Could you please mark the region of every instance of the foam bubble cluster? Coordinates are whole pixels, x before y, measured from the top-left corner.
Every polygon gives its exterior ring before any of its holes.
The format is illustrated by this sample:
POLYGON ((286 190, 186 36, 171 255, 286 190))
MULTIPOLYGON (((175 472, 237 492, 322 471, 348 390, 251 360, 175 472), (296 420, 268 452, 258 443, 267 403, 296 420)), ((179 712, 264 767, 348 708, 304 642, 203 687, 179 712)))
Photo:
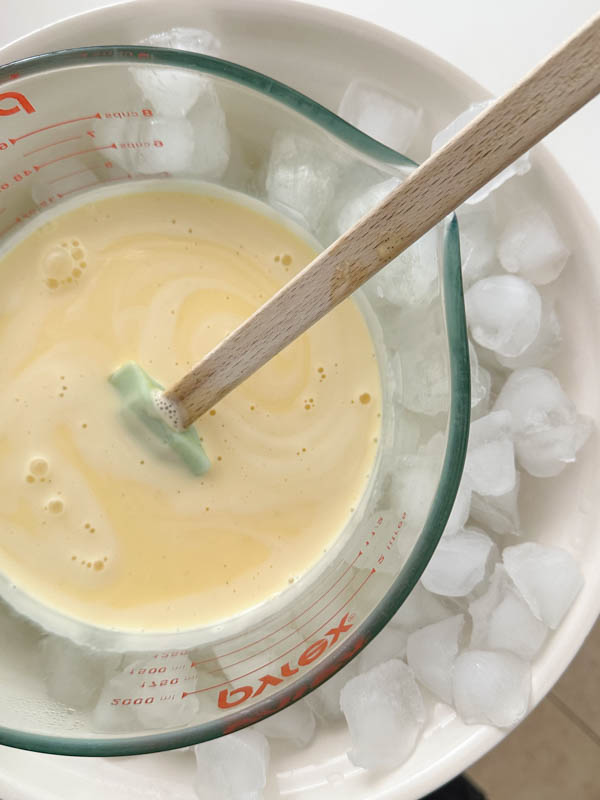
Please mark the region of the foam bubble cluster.
POLYGON ((87 265, 84 259, 85 253, 78 240, 74 240, 70 244, 64 241, 59 245, 55 246, 45 254, 42 260, 42 275, 46 286, 50 289, 58 289, 60 286, 75 282, 81 277, 87 265))

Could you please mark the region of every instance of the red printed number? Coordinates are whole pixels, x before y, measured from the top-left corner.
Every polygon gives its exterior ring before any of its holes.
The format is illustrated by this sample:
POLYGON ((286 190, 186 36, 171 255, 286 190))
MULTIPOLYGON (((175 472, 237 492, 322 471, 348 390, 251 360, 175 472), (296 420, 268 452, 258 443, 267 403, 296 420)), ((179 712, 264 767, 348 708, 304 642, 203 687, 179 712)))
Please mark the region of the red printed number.
POLYGON ((154 702, 154 697, 153 696, 144 698, 139 697, 134 699, 130 698, 115 698, 111 700, 111 705, 117 705, 127 706, 132 704, 136 705, 145 704, 150 704, 154 702))

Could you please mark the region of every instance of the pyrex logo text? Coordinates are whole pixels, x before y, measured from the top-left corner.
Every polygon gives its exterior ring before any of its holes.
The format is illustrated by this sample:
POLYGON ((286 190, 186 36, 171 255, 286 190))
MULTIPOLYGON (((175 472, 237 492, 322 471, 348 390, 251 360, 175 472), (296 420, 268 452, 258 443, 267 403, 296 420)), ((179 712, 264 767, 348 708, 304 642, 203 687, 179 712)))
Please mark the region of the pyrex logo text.
POLYGON ((7 92, 3 93, 0 93, 0 116, 8 116, 17 113, 21 110, 23 110, 28 114, 35 112, 35 108, 23 94, 16 92, 7 92), (8 104, 4 102, 8 100, 8 104))
POLYGON ((299 672, 300 668, 307 666, 317 659, 330 647, 336 643, 342 633, 346 633, 352 628, 352 624, 349 620, 350 614, 346 613, 337 626, 327 632, 324 637, 313 642, 302 652, 294 666, 288 661, 279 667, 279 675, 268 673, 258 678, 257 685, 248 685, 231 689, 224 689, 219 692, 218 699, 218 707, 225 709, 233 708, 253 697, 259 696, 269 686, 276 686, 283 682, 283 678, 288 678, 299 672))

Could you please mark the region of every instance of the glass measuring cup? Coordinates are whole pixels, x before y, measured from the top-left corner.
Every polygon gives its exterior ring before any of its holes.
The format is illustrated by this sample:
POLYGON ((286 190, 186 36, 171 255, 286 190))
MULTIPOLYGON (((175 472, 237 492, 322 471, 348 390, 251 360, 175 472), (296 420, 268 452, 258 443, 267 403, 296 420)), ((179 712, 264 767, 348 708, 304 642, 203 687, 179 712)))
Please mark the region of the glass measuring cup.
MULTIPOLYGON (((173 634, 130 634, 94 628, 41 607, 0 576, 0 743, 63 754, 126 755, 180 747, 227 733, 258 720, 308 693, 352 658, 392 616, 420 576, 442 532, 458 488, 469 424, 469 368, 462 300, 457 226, 450 220, 437 235, 438 280, 430 303, 417 311, 387 303, 376 278, 358 297, 374 337, 384 381, 385 412, 378 461, 360 507, 327 558, 274 600, 210 628, 173 634)), ((324 246, 337 237, 341 218, 351 225, 350 209, 376 187, 406 175, 413 163, 367 137, 309 99, 267 77, 218 59, 167 50, 110 47, 81 49, 32 58, 0 69, 0 249, 41 212, 100 188, 136 186, 141 179, 165 184, 175 179, 211 182, 261 200, 302 226, 324 246), (273 180, 273 154, 290 145, 295 153, 289 182, 273 180), (309 178, 304 199, 297 185, 302 176, 309 178), (310 180, 326 179, 311 195, 310 180)))

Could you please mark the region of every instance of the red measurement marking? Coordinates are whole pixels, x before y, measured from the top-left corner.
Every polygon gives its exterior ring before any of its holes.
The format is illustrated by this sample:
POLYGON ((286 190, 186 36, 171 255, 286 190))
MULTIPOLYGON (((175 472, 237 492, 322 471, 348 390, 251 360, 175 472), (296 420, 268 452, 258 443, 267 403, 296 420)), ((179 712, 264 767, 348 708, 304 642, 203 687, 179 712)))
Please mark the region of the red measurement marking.
MULTIPOLYGON (((293 636, 296 631, 291 631, 288 635, 272 645, 264 649, 223 667, 221 669, 229 669, 242 663, 258 656, 280 645, 292 636, 293 636)), ((301 627, 303 627, 311 622, 337 599, 348 587, 354 580, 356 576, 353 576, 340 590, 337 594, 333 597, 318 611, 311 617, 303 623, 301 627)), ((214 671, 210 671, 209 674, 216 674, 221 670, 216 670, 214 671)), ((193 662, 191 666, 195 666, 193 662)))
POLYGON ((342 579, 353 566, 362 554, 361 550, 353 561, 327 590, 319 597, 298 615, 282 626, 259 639, 235 650, 225 653, 220 656, 205 660, 192 662, 192 667, 204 664, 241 652, 246 649, 254 646, 278 633, 300 618, 309 611, 329 593, 342 579))
POLYGON ((131 179, 132 175, 128 174, 125 176, 120 176, 104 180, 97 180, 62 193, 57 193, 57 197, 62 199, 64 197, 76 192, 99 185, 103 185, 111 182, 129 179, 131 179))
POLYGON ((30 136, 42 132, 64 125, 92 119, 101 119, 101 113, 97 113, 95 114, 81 117, 67 120, 55 123, 32 131, 15 138, 10 138, 9 140, 13 145, 17 142, 30 136))
POLYGON ((112 144, 98 147, 85 149, 61 156, 39 165, 34 165, 34 169, 37 173, 42 169, 54 163, 73 157, 89 153, 106 149, 116 149, 117 145, 113 142, 112 144))
POLYGON ((279 655, 274 659, 236 678, 222 682, 218 684, 190 692, 182 692, 182 698, 192 694, 205 692, 214 689, 231 684, 265 668, 278 661, 296 649, 302 644, 315 636, 320 630, 331 622, 354 598, 370 578, 376 571, 373 567, 369 574, 355 591, 345 602, 340 608, 308 636, 287 651, 279 655))
POLYGON ((81 135, 75 135, 77 136, 70 137, 50 143, 35 149, 27 152, 22 155, 26 157, 45 149, 51 147, 68 142, 81 138, 81 135))
POLYGON ((91 171, 89 167, 85 167, 83 168, 64 175, 58 177, 48 181, 48 185, 83 173, 91 171))
POLYGON ((62 193, 57 193, 57 197, 61 199, 71 194, 100 184, 102 181, 97 180, 92 182, 91 182, 62 193))

